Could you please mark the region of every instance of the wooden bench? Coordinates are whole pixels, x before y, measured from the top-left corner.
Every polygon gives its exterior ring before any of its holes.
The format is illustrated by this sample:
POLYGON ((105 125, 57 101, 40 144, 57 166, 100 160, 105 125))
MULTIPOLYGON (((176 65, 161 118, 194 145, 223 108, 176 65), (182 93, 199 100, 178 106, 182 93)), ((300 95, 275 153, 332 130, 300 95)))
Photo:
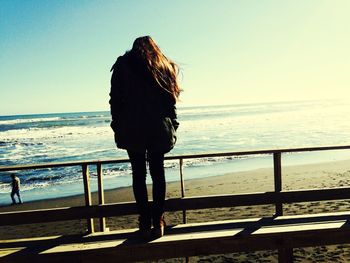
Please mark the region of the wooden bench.
MULTIPOLYGON (((137 237, 136 229, 119 231, 99 232, 87 235, 71 236, 61 236, 0 241, 0 262, 25 262, 29 260, 37 262, 92 262, 98 260, 98 262, 113 262, 117 259, 121 262, 128 262, 144 260, 154 260, 163 258, 182 257, 229 253, 241 251, 272 250, 278 250, 279 262, 293 262, 293 248, 302 247, 346 243, 350 242, 350 228, 348 222, 350 218, 350 212, 339 213, 310 215, 263 217, 263 218, 176 225, 167 227, 165 236, 159 239, 148 242, 144 242, 137 237)), ((176 211, 254 205, 276 204, 276 202, 285 203, 325 200, 350 199, 350 188, 257 193, 247 194, 176 198, 166 200, 166 211, 176 211)), ((0 213, 0 225, 12 225, 28 223, 50 222, 77 219, 85 219, 136 214, 136 206, 134 202, 76 207, 58 208, 29 211, 0 213)))
POLYGON ((147 242, 140 240, 135 229, 96 233, 85 236, 59 236, 18 240, 0 241, 0 262, 127 262, 191 256, 229 253, 241 251, 272 250, 281 250, 279 257, 279 262, 293 262, 293 248, 312 246, 346 243, 350 242, 350 211, 340 213, 273 217, 188 224, 184 224, 166 227, 166 236, 147 242))

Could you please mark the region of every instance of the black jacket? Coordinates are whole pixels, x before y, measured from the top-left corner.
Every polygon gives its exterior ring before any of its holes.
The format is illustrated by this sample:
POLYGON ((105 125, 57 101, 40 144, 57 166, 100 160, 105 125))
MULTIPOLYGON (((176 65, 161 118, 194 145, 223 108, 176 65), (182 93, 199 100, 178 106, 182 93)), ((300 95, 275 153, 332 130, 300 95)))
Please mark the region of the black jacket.
POLYGON ((159 152, 169 152, 174 145, 176 140, 175 131, 178 126, 176 111, 175 100, 170 93, 161 88, 153 79, 148 71, 146 66, 142 60, 132 52, 129 52, 119 57, 112 68, 113 72, 111 82, 110 102, 112 119, 111 126, 115 134, 115 140, 118 148, 139 152, 147 150, 159 152))

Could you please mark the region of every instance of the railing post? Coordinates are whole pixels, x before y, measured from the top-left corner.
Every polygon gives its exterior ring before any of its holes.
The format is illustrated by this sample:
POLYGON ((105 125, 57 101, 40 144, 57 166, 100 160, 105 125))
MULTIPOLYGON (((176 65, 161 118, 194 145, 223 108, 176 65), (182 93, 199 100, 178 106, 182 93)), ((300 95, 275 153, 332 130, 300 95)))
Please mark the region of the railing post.
MULTIPOLYGON (((102 164, 101 163, 97 163, 97 169, 98 187, 98 191, 99 205, 103 205, 105 204, 104 195, 103 178, 102 168, 102 164)), ((106 221, 104 217, 100 217, 99 221, 100 225, 100 231, 103 232, 106 230, 106 221)))
MULTIPOLYGON (((180 173, 181 189, 181 197, 184 198, 185 196, 185 190, 183 174, 183 159, 181 158, 179 159, 180 169, 180 173)), ((187 222, 186 214, 186 210, 183 210, 183 223, 186 224, 187 222)))
MULTIPOLYGON (((179 160, 180 169, 180 173, 181 189, 181 197, 184 198, 185 196, 185 188, 184 184, 183 169, 183 160, 181 157, 179 160)), ((183 224, 185 224, 187 223, 186 210, 181 211, 183 212, 183 224)), ((186 263, 189 263, 190 259, 189 257, 186 257, 185 260, 186 263)))
MULTIPOLYGON (((280 152, 276 152, 273 154, 274 164, 274 178, 275 192, 277 193, 282 191, 282 181, 281 177, 282 173, 281 168, 281 154, 280 152)), ((283 215, 283 209, 282 204, 283 203, 279 202, 275 204, 276 208, 276 212, 275 215, 277 216, 279 216, 283 215)))
MULTIPOLYGON (((83 164, 82 166, 82 170, 84 187, 85 202, 85 206, 91 206, 92 204, 91 191, 90 186, 89 169, 87 164, 83 164)), ((87 230, 89 234, 94 232, 94 227, 93 218, 87 218, 87 230)))

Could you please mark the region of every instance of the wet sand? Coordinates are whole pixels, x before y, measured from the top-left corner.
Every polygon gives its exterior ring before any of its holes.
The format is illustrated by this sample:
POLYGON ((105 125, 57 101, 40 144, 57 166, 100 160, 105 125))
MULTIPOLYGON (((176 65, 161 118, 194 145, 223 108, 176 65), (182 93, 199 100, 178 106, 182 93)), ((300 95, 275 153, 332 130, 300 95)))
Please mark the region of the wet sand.
MULTIPOLYGON (((223 175, 185 181, 186 196, 196 196, 218 194, 230 194, 272 191, 274 186, 273 177, 273 167, 241 172, 230 173, 223 175)), ((282 168, 282 174, 283 190, 293 190, 319 188, 345 187, 350 185, 350 160, 333 162, 295 166, 286 166, 282 168)), ((70 221, 40 224, 0 227, 0 239, 7 239, 39 236, 83 233, 86 229, 86 220, 70 221)), ((271 216, 274 212, 274 205, 209 209, 188 212, 187 216, 188 222, 202 222, 210 220, 219 220, 271 216)), ((341 245, 309 248, 295 249, 295 262, 350 262, 350 245, 341 245)), ((290 204, 283 207, 285 215, 328 212, 350 211, 350 202, 346 200, 290 204)), ((191 262, 277 262, 277 251, 260 251, 252 253, 239 253, 191 258, 191 262)), ((68 207, 84 205, 84 196, 69 197, 25 203, 21 205, 0 207, 0 212, 9 211, 29 210, 56 207, 68 207)), ((105 203, 133 201, 133 193, 130 187, 105 191, 105 203)), ((107 226, 110 230, 137 227, 137 216, 107 218, 107 226)), ((167 198, 181 196, 180 182, 167 183, 167 198)), ((166 213, 166 220, 169 225, 182 223, 182 212, 166 213)), ((184 262, 183 259, 170 259, 163 262, 184 262)), ((97 203, 97 196, 93 193, 93 204, 97 203)), ((151 186, 148 192, 151 193, 151 186)), ((95 219, 96 227, 98 222, 95 219)))

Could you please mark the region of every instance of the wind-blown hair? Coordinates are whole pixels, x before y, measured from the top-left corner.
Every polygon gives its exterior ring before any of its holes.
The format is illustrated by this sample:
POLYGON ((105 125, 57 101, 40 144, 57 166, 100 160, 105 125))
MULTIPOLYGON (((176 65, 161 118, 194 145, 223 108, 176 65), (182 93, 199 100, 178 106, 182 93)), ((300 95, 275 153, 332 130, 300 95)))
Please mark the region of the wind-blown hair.
POLYGON ((177 64, 172 61, 165 56, 155 42, 150 36, 144 36, 138 38, 134 41, 133 46, 131 52, 135 52, 136 54, 140 55, 145 62, 150 73, 153 78, 159 86, 171 94, 175 100, 177 100, 182 90, 180 89, 177 78, 179 71, 177 64))

